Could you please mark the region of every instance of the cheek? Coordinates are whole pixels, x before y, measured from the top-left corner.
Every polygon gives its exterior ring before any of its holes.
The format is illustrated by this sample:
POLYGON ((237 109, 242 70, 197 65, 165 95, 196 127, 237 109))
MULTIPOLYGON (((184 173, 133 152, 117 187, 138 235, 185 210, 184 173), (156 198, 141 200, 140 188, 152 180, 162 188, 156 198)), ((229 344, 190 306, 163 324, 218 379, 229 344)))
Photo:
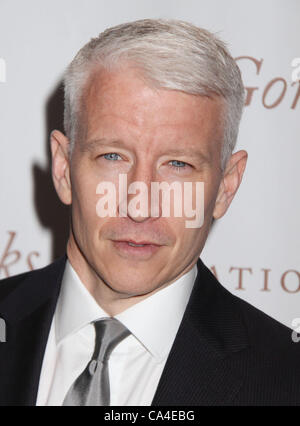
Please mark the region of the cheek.
POLYGON ((191 262, 198 257, 204 245, 206 238, 206 230, 207 228, 205 224, 200 228, 187 229, 185 226, 185 221, 179 226, 174 224, 174 228, 176 225, 176 244, 170 257, 176 264, 176 266, 185 264, 191 262))
POLYGON ((96 218, 96 205, 98 198, 96 191, 96 187, 92 186, 85 187, 78 187, 74 189, 73 196, 73 200, 72 209, 82 216, 93 217, 93 214, 96 218))
POLYGON ((205 216, 208 216, 208 220, 212 214, 216 200, 221 180, 221 176, 219 177, 220 176, 211 175, 205 180, 204 187, 204 200, 205 212, 205 216))
POLYGON ((76 232, 80 234, 86 233, 90 228, 95 226, 95 225, 99 219, 97 216, 96 209, 97 202, 99 197, 96 193, 96 189, 97 185, 94 181, 86 176, 79 178, 74 175, 72 183, 72 218, 73 224, 76 228, 76 232))
MULTIPOLYGON (((179 251, 190 250, 194 252, 202 248, 207 236, 210 226, 218 188, 216 181, 207 176, 205 179, 199 180, 202 183, 197 187, 195 182, 193 182, 192 190, 187 198, 186 204, 188 215, 185 214, 183 218, 170 219, 169 222, 170 226, 176 231, 177 240, 176 244, 179 251)), ((183 198, 183 205, 185 204, 185 200, 183 198)))
POLYGON ((183 255, 185 250, 191 248, 194 244, 193 242, 196 237, 198 239, 199 229, 187 229, 186 224, 187 218, 183 217, 181 218, 177 218, 171 217, 173 218, 164 218, 160 220, 164 220, 163 225, 166 229, 171 229, 174 236, 175 250, 183 255))

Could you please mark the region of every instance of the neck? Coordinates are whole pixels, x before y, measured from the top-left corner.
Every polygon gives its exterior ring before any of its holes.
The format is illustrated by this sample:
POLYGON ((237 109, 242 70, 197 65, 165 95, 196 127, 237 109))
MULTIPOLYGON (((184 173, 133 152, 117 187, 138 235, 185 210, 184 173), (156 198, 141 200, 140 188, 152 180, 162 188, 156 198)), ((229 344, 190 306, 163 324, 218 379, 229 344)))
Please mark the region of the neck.
POLYGON ((110 316, 114 316, 145 299, 171 283, 166 283, 165 285, 146 294, 138 295, 134 295, 134 296, 118 292, 111 288, 108 283, 105 282, 84 256, 77 245, 72 233, 71 234, 67 246, 67 253, 69 261, 83 284, 94 298, 100 307, 110 316))

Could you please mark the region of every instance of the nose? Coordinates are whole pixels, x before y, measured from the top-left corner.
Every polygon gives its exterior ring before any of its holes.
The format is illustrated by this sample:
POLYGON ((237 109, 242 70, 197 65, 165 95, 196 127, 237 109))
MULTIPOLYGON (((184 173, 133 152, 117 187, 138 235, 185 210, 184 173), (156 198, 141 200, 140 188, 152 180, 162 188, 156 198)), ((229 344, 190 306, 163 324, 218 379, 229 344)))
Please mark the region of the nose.
POLYGON ((132 220, 137 223, 141 223, 150 219, 151 215, 151 184, 154 180, 154 174, 150 165, 145 162, 136 165, 127 175, 127 204, 124 200, 119 205, 119 213, 124 214, 126 208, 126 215, 132 220))

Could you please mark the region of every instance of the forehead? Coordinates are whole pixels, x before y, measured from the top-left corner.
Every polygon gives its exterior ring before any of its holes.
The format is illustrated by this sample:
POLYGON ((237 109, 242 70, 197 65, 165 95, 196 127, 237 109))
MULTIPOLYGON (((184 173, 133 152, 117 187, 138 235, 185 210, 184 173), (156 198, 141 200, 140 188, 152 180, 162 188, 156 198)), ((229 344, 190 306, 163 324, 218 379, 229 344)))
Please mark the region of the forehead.
POLYGON ((91 75, 84 92, 83 105, 85 123, 88 137, 98 136, 97 133, 107 127, 112 131, 116 129, 130 131, 146 135, 147 132, 174 135, 195 133, 201 138, 208 139, 213 137, 215 141, 222 138, 223 129, 222 120, 223 103, 221 99, 187 94, 179 91, 153 88, 147 85, 137 70, 128 67, 112 72, 101 70, 95 70, 91 75))

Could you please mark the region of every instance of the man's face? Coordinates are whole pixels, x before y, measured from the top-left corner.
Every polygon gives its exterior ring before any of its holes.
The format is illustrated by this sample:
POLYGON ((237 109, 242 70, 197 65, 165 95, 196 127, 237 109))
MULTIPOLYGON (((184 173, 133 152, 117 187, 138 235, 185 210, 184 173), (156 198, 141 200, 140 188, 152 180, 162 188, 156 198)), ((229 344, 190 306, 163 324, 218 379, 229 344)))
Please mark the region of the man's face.
MULTIPOLYGON (((83 106, 83 126, 80 139, 75 144, 70 165, 70 173, 72 204, 72 232, 70 250, 75 250, 90 271, 112 289, 125 297, 146 294, 168 284, 189 270, 198 258, 207 236, 221 179, 220 160, 223 134, 222 103, 218 98, 199 97, 172 90, 156 90, 147 86, 133 69, 128 68, 112 73, 98 71, 93 74, 86 89, 83 106), (130 217, 97 217, 96 206, 99 197, 96 193, 97 184, 106 181, 116 184, 118 201, 119 174, 126 174, 128 184, 137 181, 145 182, 149 189, 151 182, 204 182, 204 225, 200 228, 186 228, 186 217, 130 217), (132 247, 127 241, 145 244, 141 247, 132 247)), ((193 199, 197 198, 193 183, 193 199)))

